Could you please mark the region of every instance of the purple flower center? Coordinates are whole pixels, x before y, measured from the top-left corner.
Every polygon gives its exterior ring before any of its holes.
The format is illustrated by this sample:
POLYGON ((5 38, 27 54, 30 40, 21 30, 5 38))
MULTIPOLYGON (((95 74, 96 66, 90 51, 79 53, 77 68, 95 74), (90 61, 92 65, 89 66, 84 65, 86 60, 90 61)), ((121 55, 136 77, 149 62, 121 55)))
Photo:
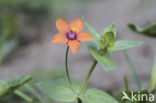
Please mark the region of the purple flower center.
POLYGON ((76 40, 77 38, 77 33, 71 30, 72 31, 67 32, 66 37, 70 40, 76 40))

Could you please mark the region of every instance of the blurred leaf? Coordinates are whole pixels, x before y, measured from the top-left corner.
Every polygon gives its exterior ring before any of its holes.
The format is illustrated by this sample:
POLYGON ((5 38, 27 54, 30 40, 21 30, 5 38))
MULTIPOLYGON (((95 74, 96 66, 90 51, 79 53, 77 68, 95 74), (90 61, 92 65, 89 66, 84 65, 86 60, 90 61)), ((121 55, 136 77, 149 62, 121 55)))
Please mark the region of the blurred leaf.
POLYGON ((100 52, 99 53, 96 49, 92 48, 89 48, 89 51, 95 59, 95 60, 99 61, 98 62, 102 67, 105 71, 109 71, 115 69, 117 66, 117 64, 108 58, 104 56, 101 55, 100 52))
POLYGON ((8 84, 1 80, 0 81, 0 97, 5 94, 6 94, 9 88, 8 84))
POLYGON ((106 58, 112 59, 113 55, 113 52, 108 52, 103 55, 103 56, 108 57, 106 58))
POLYGON ((132 62, 132 61, 129 56, 127 51, 125 49, 124 51, 124 55, 129 67, 132 74, 132 76, 139 90, 143 89, 142 88, 142 83, 138 75, 135 70, 135 68, 132 62))
POLYGON ((12 40, 13 41, 9 41, 5 43, 0 46, 0 64, 5 60, 8 58, 9 54, 11 54, 13 50, 14 52, 15 49, 18 44, 17 42, 12 40))
POLYGON ((0 37, 0 44, 7 42, 11 40, 16 40, 18 35, 17 34, 18 23, 17 18, 14 14, 8 13, 3 13, 3 16, 1 18, 2 21, 0 25, 1 25, 0 32, 1 32, 0 37))
POLYGON ((1 64, 4 60, 8 59, 9 56, 7 55, 9 55, 14 51, 18 44, 17 39, 18 35, 17 34, 18 23, 17 25, 17 18, 13 15, 9 13, 8 14, 6 13, 2 13, 2 15, 0 15, 1 22, 0 23, 0 62, 1 64))
POLYGON ((100 49, 99 45, 100 41, 100 38, 98 34, 94 28, 86 22, 85 22, 84 18, 83 20, 85 24, 85 25, 90 33, 91 33, 94 40, 95 41, 89 42, 87 44, 88 46, 93 48, 93 47, 97 49, 100 49))
POLYGON ((5 6, 3 5, 8 6, 13 6, 18 4, 23 1, 19 0, 10 0, 12 1, 8 0, 0 0, 0 5, 5 6))
POLYGON ((155 59, 153 69, 151 76, 151 78, 149 86, 150 91, 154 90, 155 88, 156 90, 156 57, 155 59))
POLYGON ((108 32, 113 32, 114 37, 116 38, 116 28, 115 24, 112 24, 106 28, 102 33, 101 35, 104 35, 108 32))
POLYGON ((55 80, 59 78, 65 77, 65 72, 64 70, 59 68, 55 69, 49 69, 43 68, 41 69, 35 69, 31 74, 33 79, 27 84, 26 84, 21 88, 20 89, 21 91, 30 93, 30 94, 34 96, 34 98, 38 100, 39 101, 47 103, 51 102, 49 103, 51 103, 52 100, 47 97, 43 100, 43 97, 42 99, 40 95, 36 90, 36 86, 35 88, 34 84, 41 81, 46 81, 55 80), (48 101, 50 102, 47 102, 48 101))
MULTIPOLYGON (((21 87, 24 87, 22 88, 21 88, 15 91, 14 94, 15 94, 21 98, 23 98, 25 100, 26 97, 26 101, 29 103, 32 103, 29 101, 33 101, 33 103, 35 102, 36 103, 40 102, 38 103, 42 102, 41 103, 43 102, 43 99, 37 91, 36 89, 31 86, 27 83, 21 87), (30 97, 26 95, 25 92, 31 94, 31 97, 33 97, 33 99, 29 98, 30 97)), ((15 79, 18 78, 14 73, 10 73, 15 79)))
POLYGON ((115 46, 108 48, 108 51, 117 51, 126 49, 131 48, 138 46, 142 44, 142 42, 138 41, 122 40, 118 41, 113 45, 115 46))
POLYGON ((33 79, 28 83, 33 86, 35 85, 33 84, 41 81, 43 81, 41 82, 46 81, 55 80, 60 78, 65 77, 65 73, 64 69, 56 68, 58 69, 52 69, 54 70, 44 68, 42 69, 35 69, 31 74, 33 79))
POLYGON ((88 103, 120 103, 108 94, 100 90, 96 89, 88 89, 85 94, 81 95, 80 98, 81 99, 85 102, 88 103))
POLYGON ((134 31, 142 34, 143 35, 151 37, 156 37, 156 24, 152 24, 147 27, 148 28, 142 29, 138 27, 134 24, 130 24, 128 25, 130 29, 134 31))
MULTIPOLYGON (((33 79, 29 82, 29 84, 24 85, 24 89, 23 87, 22 90, 26 90, 30 92, 35 97, 39 100, 41 101, 45 101, 43 103, 46 101, 44 100, 43 100, 37 92, 36 92, 34 84, 38 82, 43 81, 41 82, 46 81, 55 80, 59 78, 65 77, 65 73, 64 69, 56 68, 58 69, 52 69, 54 70, 50 69, 42 68, 44 69, 35 69, 31 74, 33 79)), ((50 101, 48 102, 45 103, 51 103, 51 100, 48 99, 50 98, 46 97, 47 101, 50 101)))
POLYGON ((2 63, 3 57, 3 47, 4 46, 0 45, 0 65, 2 63))
POLYGON ((9 83, 4 84, 4 82, 0 82, 3 83, 3 86, 1 87, 6 86, 7 89, 4 88, 3 94, 0 95, 0 97, 4 96, 11 93, 23 85, 30 80, 31 80, 31 77, 30 76, 27 76, 20 78, 16 80, 8 82, 9 83), (5 92, 4 93, 4 91, 5 91, 5 92))
POLYGON ((101 49, 103 49, 111 47, 115 44, 116 40, 113 32, 106 32, 103 37, 103 34, 100 39, 100 45, 101 49))
POLYGON ((52 81, 45 82, 41 82, 36 85, 44 94, 52 99, 57 101, 60 102, 74 102, 76 101, 81 87, 81 83, 79 81, 73 80, 72 79, 72 84, 73 88, 71 90, 70 84, 69 84, 67 79, 61 78, 63 79, 60 79, 52 81))
POLYGON ((8 84, 10 88, 10 90, 14 90, 20 87, 32 79, 32 77, 30 76, 27 76, 20 78, 16 80, 8 82, 8 84))

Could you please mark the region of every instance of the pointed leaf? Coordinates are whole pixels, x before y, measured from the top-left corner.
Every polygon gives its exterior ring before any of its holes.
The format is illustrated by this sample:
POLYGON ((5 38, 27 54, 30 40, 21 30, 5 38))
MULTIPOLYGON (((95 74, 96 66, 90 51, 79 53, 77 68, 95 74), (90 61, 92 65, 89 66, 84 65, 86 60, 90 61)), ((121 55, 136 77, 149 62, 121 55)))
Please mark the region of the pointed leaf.
POLYGON ((41 82, 36 85, 44 94, 50 98, 59 102, 72 102, 76 101, 81 87, 81 83, 79 81, 73 80, 72 79, 72 84, 73 88, 71 90, 71 86, 69 84, 67 79, 61 78, 63 79, 60 79, 52 81, 45 82, 41 82))
MULTIPOLYGON (((32 79, 31 78, 30 76, 26 76, 24 77, 23 77, 13 81, 11 81, 6 84, 3 83, 2 87, 5 86, 6 86, 7 90, 6 88, 4 93, 4 90, 2 94, 0 93, 1 94, 0 97, 7 95, 14 92, 15 90, 22 86, 27 82, 32 79)), ((2 83, 2 82, 1 81, 1 83, 2 83)))
POLYGON ((114 37, 116 38, 116 28, 115 24, 112 24, 106 28, 102 33, 101 35, 105 35, 105 33, 109 32, 113 32, 114 37))
POLYGON ((85 22, 84 18, 83 20, 84 21, 86 28, 87 26, 87 29, 92 35, 94 39, 94 41, 86 43, 88 44, 88 46, 94 47, 98 49, 99 49, 99 38, 100 38, 98 34, 94 28, 86 22, 85 22))
POLYGON ((30 76, 26 76, 21 78, 20 78, 16 80, 8 82, 8 84, 10 87, 10 89, 13 89, 18 88, 24 84, 32 79, 32 77, 30 76))
POLYGON ((130 29, 134 31, 142 34, 146 36, 152 37, 156 37, 156 24, 152 24, 147 27, 148 28, 142 29, 138 27, 134 24, 130 24, 128 25, 130 29))
POLYGON ((120 103, 108 94, 107 93, 97 89, 88 89, 85 94, 81 95, 80 98, 81 99, 83 99, 81 100, 87 103, 120 103))
POLYGON ((89 48, 93 48, 97 50, 101 50, 100 49, 99 43, 98 45, 95 41, 90 41, 92 42, 87 42, 87 47, 89 48))
POLYGON ((117 51, 126 49, 131 48, 138 46, 142 44, 142 42, 138 41, 122 40, 118 41, 113 45, 115 46, 108 48, 108 51, 117 51))
POLYGON ((99 53, 96 49, 92 48, 89 48, 89 50, 93 57, 95 58, 105 71, 109 71, 115 69, 117 67, 116 63, 111 60, 110 59, 106 57, 101 55, 100 52, 99 53))

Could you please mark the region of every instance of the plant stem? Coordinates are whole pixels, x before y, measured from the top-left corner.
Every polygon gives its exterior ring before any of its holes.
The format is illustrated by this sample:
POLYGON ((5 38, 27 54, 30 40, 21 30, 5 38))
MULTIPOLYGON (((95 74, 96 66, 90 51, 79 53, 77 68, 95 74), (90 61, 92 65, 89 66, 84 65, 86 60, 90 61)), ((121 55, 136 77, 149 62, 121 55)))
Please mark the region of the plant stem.
POLYGON ((41 96, 37 93, 35 89, 28 84, 26 84, 25 83, 24 88, 29 91, 32 95, 42 103, 44 103, 44 102, 41 96))
POLYGON ((129 87, 127 77, 128 76, 124 76, 125 89, 127 91, 129 91, 129 87))
POLYGON ((83 94, 85 91, 88 84, 89 79, 94 70, 95 66, 96 66, 97 62, 98 61, 94 60, 92 65, 86 77, 85 81, 84 81, 81 89, 80 94, 83 94))
POLYGON ((32 103, 33 101, 34 100, 22 92, 18 90, 17 89, 14 93, 18 96, 20 97, 29 103, 32 103))
POLYGON ((127 50, 122 51, 124 52, 124 55, 130 69, 132 74, 133 78, 137 85, 139 90, 143 89, 142 88, 142 84, 138 75, 135 70, 135 68, 132 62, 131 58, 130 58, 127 50))
POLYGON ((69 45, 66 50, 65 65, 66 67, 66 73, 69 84, 72 86, 72 83, 69 75, 68 64, 68 57, 69 45))

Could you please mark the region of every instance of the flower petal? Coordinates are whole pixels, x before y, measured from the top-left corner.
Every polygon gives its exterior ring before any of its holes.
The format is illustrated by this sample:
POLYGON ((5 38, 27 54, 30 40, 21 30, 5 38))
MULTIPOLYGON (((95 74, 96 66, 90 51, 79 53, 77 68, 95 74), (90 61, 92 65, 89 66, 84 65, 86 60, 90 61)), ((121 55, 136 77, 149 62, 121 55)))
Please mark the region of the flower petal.
POLYGON ((61 34, 55 34, 53 38, 52 39, 52 43, 61 44, 66 44, 68 41, 67 37, 65 36, 67 35, 61 34))
POLYGON ((78 30, 78 32, 81 32, 83 30, 84 26, 84 22, 79 18, 74 20, 73 19, 71 26, 71 28, 74 28, 78 30))
POLYGON ((78 34, 77 39, 78 40, 83 42, 92 41, 93 40, 92 35, 88 32, 82 32, 78 34))
POLYGON ((73 54, 76 54, 80 48, 80 42, 76 40, 70 40, 68 43, 69 47, 73 54))
POLYGON ((70 26, 67 20, 66 20, 62 18, 58 19, 57 18, 56 24, 56 28, 57 28, 59 32, 64 33, 68 32, 70 30, 70 26))

